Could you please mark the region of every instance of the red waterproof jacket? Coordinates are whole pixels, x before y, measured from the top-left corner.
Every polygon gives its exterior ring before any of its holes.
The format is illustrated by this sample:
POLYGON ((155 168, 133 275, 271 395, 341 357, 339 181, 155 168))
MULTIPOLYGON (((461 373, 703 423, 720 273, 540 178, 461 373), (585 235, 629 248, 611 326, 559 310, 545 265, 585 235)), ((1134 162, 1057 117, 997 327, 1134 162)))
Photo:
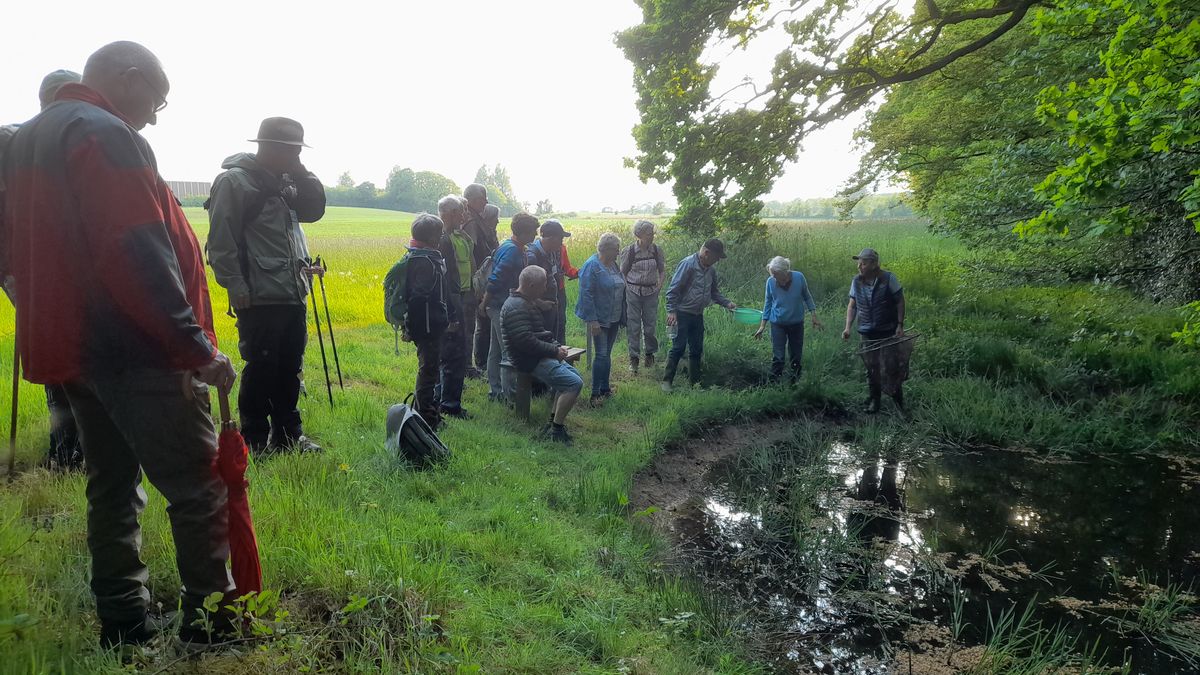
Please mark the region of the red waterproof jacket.
POLYGON ((208 290, 200 247, 176 199, 159 175, 155 157, 147 141, 97 92, 79 83, 61 87, 54 103, 18 130, 4 158, 5 205, 0 239, 15 281, 19 347, 27 380, 49 385, 142 367, 188 370, 210 362, 217 351, 208 290))

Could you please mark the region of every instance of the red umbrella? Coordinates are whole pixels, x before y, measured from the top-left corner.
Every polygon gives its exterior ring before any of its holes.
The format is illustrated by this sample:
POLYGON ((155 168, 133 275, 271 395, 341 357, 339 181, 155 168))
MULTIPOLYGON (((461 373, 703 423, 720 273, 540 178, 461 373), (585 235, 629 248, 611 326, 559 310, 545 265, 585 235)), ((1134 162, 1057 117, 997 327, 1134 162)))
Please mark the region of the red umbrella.
POLYGON ((232 574, 238 596, 262 590, 262 573, 257 540, 250 511, 247 492, 248 482, 245 477, 248 460, 248 448, 235 423, 231 419, 228 394, 219 393, 221 422, 216 469, 228 488, 229 542, 230 546, 232 574))

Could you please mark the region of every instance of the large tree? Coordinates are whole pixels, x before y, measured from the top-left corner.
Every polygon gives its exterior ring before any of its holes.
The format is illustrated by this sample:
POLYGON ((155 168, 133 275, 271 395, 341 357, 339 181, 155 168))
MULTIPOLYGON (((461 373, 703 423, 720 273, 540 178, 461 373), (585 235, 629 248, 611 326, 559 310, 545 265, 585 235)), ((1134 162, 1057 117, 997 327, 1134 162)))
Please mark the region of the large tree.
POLYGON ((794 160, 805 136, 864 107, 879 93, 894 85, 920 79, 994 42, 1020 23, 1039 0, 920 0, 911 13, 901 12, 896 0, 869 4, 851 0, 770 2, 766 0, 640 0, 644 22, 619 34, 617 41, 634 66, 640 121, 633 131, 640 154, 631 160, 643 179, 670 182, 680 205, 674 223, 705 235, 721 230, 750 234, 759 227, 760 196, 769 191, 787 161, 794 160), (786 32, 791 44, 776 55, 769 80, 749 78, 726 92, 714 95, 710 90, 722 54, 732 49, 744 49, 778 28, 786 32))

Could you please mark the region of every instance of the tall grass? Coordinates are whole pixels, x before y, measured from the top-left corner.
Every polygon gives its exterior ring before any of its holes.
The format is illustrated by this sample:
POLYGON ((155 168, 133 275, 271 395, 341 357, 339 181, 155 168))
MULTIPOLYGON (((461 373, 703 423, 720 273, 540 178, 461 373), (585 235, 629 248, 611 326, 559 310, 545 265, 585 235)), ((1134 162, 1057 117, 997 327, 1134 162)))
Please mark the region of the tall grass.
MULTIPOLYGON (((315 349, 304 363, 308 397, 300 401, 307 429, 328 448, 324 455, 276 458, 250 467, 251 492, 268 587, 282 592, 283 632, 238 654, 205 656, 201 669, 261 673, 313 670, 458 672, 507 671, 752 672, 734 625, 694 587, 664 582, 661 541, 624 516, 630 479, 660 447, 705 427, 800 410, 844 415, 865 392, 853 346, 839 340, 846 290, 854 269, 849 256, 865 246, 875 246, 909 291, 909 327, 925 334, 913 363, 914 425, 943 440, 1069 450, 1193 449, 1199 379, 1192 358, 1164 337, 1178 327, 1169 312, 1104 288, 977 287, 957 243, 928 235, 918 223, 774 225, 770 240, 735 246, 719 267, 725 292, 742 306, 761 305, 767 259, 786 254, 811 283, 827 330, 806 335, 805 374, 799 387, 760 387, 771 350, 717 310, 709 311, 704 390, 681 389, 666 398, 651 373, 631 377, 618 347, 613 372, 620 394, 602 409, 578 410, 570 419, 577 446, 567 449, 533 439, 533 429, 485 400, 483 387, 473 381, 464 400, 476 419, 451 423, 442 435, 455 454, 448 466, 435 472, 411 473, 383 451, 383 412, 412 389, 417 361, 409 348, 393 356, 391 330, 382 322, 382 275, 403 252, 411 215, 331 207, 325 221, 307 228, 311 248, 331 265, 326 284, 347 386, 331 410, 321 396, 324 378, 315 349), (659 620, 690 612, 686 631, 659 620), (341 611, 356 598, 370 599, 349 618, 341 611)), ((24 384, 18 409, 18 478, 0 492, 0 672, 100 672, 121 670, 117 655, 97 651, 88 577, 82 476, 56 476, 34 468, 46 450, 47 425, 41 388, 24 384)), ((152 491, 142 530, 154 601, 170 609, 179 585, 163 499, 152 491)), ((630 220, 569 222, 571 259, 579 266, 606 229, 630 241, 630 220)), ((240 365, 224 292, 210 279, 221 347, 240 365)), ((12 354, 13 312, 0 302, 0 355, 12 354)), ((672 234, 663 239, 672 266, 700 243, 672 234)), ((169 663, 169 650, 143 658, 150 672, 169 663)), ((188 211, 202 242, 207 229, 202 210, 188 211)), ((569 342, 583 345, 582 327, 570 320, 569 342)), ((8 386, 0 387, 0 410, 10 406, 8 386)))

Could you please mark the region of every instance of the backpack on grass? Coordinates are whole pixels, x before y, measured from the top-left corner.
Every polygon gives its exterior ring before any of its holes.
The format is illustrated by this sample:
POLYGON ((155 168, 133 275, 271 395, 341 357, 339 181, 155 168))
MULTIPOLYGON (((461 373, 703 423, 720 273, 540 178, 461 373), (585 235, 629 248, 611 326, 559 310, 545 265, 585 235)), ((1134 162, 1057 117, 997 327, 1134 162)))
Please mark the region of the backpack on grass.
POLYGON ((451 452, 426 422, 411 406, 413 397, 410 393, 403 403, 394 404, 388 410, 386 424, 386 446, 388 450, 398 455, 401 459, 418 468, 426 468, 449 461, 451 452))

